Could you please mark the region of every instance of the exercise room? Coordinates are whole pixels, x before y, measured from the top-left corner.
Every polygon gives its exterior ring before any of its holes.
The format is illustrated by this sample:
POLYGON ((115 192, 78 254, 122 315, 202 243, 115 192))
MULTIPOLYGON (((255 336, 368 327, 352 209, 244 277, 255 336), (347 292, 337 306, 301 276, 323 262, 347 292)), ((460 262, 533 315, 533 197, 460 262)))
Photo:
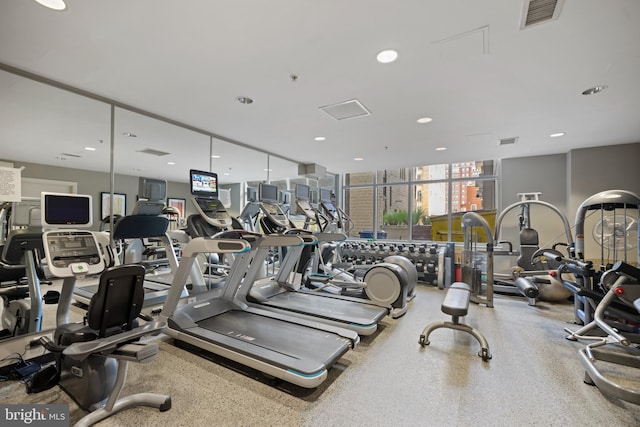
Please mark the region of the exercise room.
POLYGON ((20 0, 0 3, 0 424, 8 426, 437 426, 640 425, 640 119, 639 2, 632 0, 408 0, 393 4, 377 1, 265 2, 20 0))

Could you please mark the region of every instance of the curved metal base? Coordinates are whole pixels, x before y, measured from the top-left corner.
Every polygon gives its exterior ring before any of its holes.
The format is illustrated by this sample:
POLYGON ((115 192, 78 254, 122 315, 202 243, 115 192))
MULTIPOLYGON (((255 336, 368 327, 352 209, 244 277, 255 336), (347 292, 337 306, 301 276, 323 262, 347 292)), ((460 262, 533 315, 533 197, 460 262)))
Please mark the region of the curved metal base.
POLYGON ((485 361, 491 360, 492 356, 490 352, 488 343, 484 336, 477 330, 465 324, 457 323, 446 321, 436 322, 429 325, 424 329, 419 338, 419 344, 423 347, 430 344, 429 335, 435 330, 441 328, 445 328, 463 331, 472 335, 479 342, 481 349, 477 355, 485 361))

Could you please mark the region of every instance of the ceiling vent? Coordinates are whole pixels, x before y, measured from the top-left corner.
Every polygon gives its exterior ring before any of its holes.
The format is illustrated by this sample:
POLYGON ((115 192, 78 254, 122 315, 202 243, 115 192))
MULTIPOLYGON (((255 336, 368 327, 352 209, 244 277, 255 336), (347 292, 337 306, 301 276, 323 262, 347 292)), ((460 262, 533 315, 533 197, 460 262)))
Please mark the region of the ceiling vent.
POLYGON ((558 19, 564 0, 524 0, 522 17, 520 29, 522 29, 544 22, 558 19))
POLYGON ((137 151, 141 153, 157 156, 159 157, 163 156, 171 154, 170 153, 152 149, 146 149, 142 150, 137 151))
POLYGON ((356 99, 348 101, 326 106, 320 108, 333 117, 338 120, 348 119, 353 118, 367 116, 371 115, 370 111, 359 101, 356 99))
POLYGON ((502 146, 503 145, 508 145, 517 143, 518 137, 510 137, 512 138, 507 138, 501 139, 498 141, 498 145, 502 146))

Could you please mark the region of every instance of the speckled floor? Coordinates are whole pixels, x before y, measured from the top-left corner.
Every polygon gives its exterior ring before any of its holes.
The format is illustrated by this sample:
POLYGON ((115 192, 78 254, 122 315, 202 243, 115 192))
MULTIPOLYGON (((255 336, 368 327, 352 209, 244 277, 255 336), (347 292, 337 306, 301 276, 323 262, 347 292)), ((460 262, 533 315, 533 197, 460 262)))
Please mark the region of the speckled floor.
MULTIPOLYGON (((640 406, 605 397, 598 389, 583 383, 583 369, 576 353, 583 344, 567 341, 563 329, 573 317, 572 305, 539 302, 537 306, 528 306, 524 299, 508 296, 496 296, 494 309, 472 305, 469 314, 463 321, 479 329, 489 342, 493 359, 485 363, 477 355, 480 346, 471 336, 459 331, 438 328, 430 337, 431 345, 421 349, 417 338, 428 323, 448 319, 439 309, 444 293, 436 288, 419 286, 418 294, 404 318, 384 320, 376 334, 364 338, 357 349, 348 353, 330 370, 329 379, 315 390, 305 390, 291 385, 274 383, 253 372, 241 372, 235 364, 219 360, 211 361, 176 347, 166 338, 161 343, 161 350, 156 360, 147 364, 131 364, 124 393, 147 391, 172 394, 173 408, 164 414, 150 408, 136 408, 118 414, 98 424, 102 426, 387 426, 603 426, 640 426, 640 406)), ((36 395, 26 395, 22 383, 0 383, 0 403, 69 403, 72 422, 84 415, 58 387, 36 395)), ((638 371, 631 370, 624 376, 640 381, 638 371)))

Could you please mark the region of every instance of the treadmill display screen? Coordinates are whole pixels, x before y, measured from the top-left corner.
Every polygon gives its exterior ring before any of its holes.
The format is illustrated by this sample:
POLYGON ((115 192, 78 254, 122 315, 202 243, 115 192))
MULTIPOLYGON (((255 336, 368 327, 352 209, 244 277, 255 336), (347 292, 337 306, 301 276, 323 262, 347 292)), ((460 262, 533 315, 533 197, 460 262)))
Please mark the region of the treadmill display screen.
POLYGON ((79 227, 84 226, 88 227, 92 225, 92 199, 90 195, 65 194, 49 193, 43 192, 41 196, 42 214, 42 225, 60 228, 69 227, 79 227))
POLYGON ((310 198, 310 188, 308 185, 302 184, 296 184, 295 192, 295 196, 297 200, 309 200, 310 198))
POLYGON ((265 202, 278 203, 278 191, 277 186, 272 185, 268 184, 262 184, 262 182, 259 186, 259 201, 265 202))
POLYGON ((329 189, 320 188, 320 201, 323 202, 331 202, 331 190, 329 189))
POLYGON ((218 185, 217 180, 218 178, 216 173, 194 170, 190 170, 190 176, 191 194, 195 196, 199 196, 213 198, 218 198, 218 185))

